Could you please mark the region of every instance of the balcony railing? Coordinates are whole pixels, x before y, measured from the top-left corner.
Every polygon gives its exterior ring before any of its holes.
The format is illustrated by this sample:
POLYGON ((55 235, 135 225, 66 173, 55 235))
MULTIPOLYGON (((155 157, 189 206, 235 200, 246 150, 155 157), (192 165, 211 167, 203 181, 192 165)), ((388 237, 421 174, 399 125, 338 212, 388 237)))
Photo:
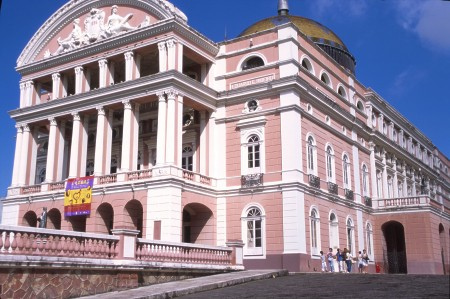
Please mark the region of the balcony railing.
POLYGON ((321 189, 320 188, 320 178, 312 174, 309 174, 309 185, 315 188, 321 189))
POLYGON ((328 182, 328 192, 332 194, 338 195, 338 185, 334 183, 330 182, 328 182))
POLYGON ((147 170, 133 171, 128 173, 128 180, 131 181, 136 180, 147 179, 152 177, 152 170, 150 169, 145 169, 147 170))
POLYGON ((423 196, 407 197, 392 198, 386 199, 382 199, 374 200, 375 203, 376 201, 376 207, 379 208, 388 208, 386 209, 393 208, 416 207, 425 206, 429 206, 430 204, 430 198, 425 195, 421 195, 423 196))
POLYGON ((348 201, 349 200, 353 201, 354 199, 354 195, 353 191, 349 189, 345 189, 345 197, 348 201))
POLYGON ((257 173, 255 174, 242 175, 241 178, 241 187, 246 188, 262 186, 263 184, 263 174, 261 173, 257 173))
POLYGON ((30 186, 22 187, 21 190, 21 194, 28 194, 37 193, 41 192, 41 185, 32 185, 34 186, 30 186))

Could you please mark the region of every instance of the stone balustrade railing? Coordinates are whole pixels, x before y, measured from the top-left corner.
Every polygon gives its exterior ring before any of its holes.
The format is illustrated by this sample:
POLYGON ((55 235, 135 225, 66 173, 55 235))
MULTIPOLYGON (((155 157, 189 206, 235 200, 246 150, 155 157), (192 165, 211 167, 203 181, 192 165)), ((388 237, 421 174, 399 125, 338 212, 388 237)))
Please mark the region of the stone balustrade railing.
POLYGON ((30 186, 22 187, 21 190, 21 194, 28 194, 37 193, 41 192, 41 185, 32 185, 34 186, 30 186))
POLYGON ((98 184, 101 185, 106 184, 113 183, 117 182, 117 174, 110 174, 108 175, 100 176, 98 179, 98 184))
POLYGON ((65 188, 65 181, 60 181, 62 182, 58 182, 50 183, 49 186, 49 190, 51 191, 60 190, 64 190, 65 188))
POLYGON ((136 180, 147 179, 152 177, 152 170, 150 169, 145 169, 147 170, 133 171, 128 173, 128 181, 132 181, 136 180))
POLYGON ((73 257, 77 257, 99 259, 115 259, 118 255, 119 251, 118 244, 120 237, 101 234, 96 234, 57 230, 15 226, 8 226, 0 225, 0 254, 25 255, 30 256, 73 257))
POLYGON ((372 201, 374 208, 380 208, 378 209, 389 208, 396 208, 411 207, 428 206, 430 203, 430 198, 427 196, 421 195, 423 196, 407 197, 403 197, 384 199, 380 199, 372 200, 372 201))
POLYGON ((143 261, 152 261, 159 262, 199 264, 224 265, 232 265, 232 254, 233 248, 209 246, 197 244, 179 243, 175 243, 156 241, 152 240, 138 239, 136 251, 136 259, 143 261))

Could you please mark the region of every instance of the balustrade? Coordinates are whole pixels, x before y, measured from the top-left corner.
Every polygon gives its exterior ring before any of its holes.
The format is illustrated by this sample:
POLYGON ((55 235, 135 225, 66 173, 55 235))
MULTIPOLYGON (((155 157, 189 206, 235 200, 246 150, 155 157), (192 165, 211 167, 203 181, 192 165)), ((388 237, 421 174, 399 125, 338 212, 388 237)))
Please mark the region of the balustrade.
POLYGON ((334 183, 330 182, 328 182, 328 189, 329 193, 333 194, 338 195, 338 185, 334 183))
POLYGON ((120 238, 107 235, 72 232, 48 229, 39 229, 27 227, 16 227, 0 225, 0 254, 5 255, 5 254, 35 256, 63 257, 76 258, 111 259, 116 258, 119 253, 118 243, 120 238))
POLYGON ((113 183, 117 182, 117 174, 109 174, 111 175, 107 175, 101 176, 99 177, 98 182, 99 185, 113 183))
POLYGON ((192 263, 216 265, 232 265, 232 248, 218 247, 202 245, 198 245, 183 243, 172 243, 146 240, 142 239, 138 239, 136 251, 136 259, 142 261, 180 263, 192 263))
POLYGON ((136 180, 147 179, 152 177, 152 171, 151 169, 147 169, 145 170, 136 171, 130 172, 128 174, 128 180, 131 181, 136 180))
POLYGON ((65 183, 63 180, 62 182, 58 182, 52 183, 49 184, 49 189, 50 191, 61 190, 65 189, 65 183))
POLYGON ((22 187, 21 192, 21 194, 30 194, 37 193, 41 192, 41 185, 32 185, 34 186, 30 186, 22 187))
POLYGON ((320 179, 319 177, 312 174, 310 174, 308 175, 309 181, 309 185, 315 188, 321 189, 320 188, 320 179))

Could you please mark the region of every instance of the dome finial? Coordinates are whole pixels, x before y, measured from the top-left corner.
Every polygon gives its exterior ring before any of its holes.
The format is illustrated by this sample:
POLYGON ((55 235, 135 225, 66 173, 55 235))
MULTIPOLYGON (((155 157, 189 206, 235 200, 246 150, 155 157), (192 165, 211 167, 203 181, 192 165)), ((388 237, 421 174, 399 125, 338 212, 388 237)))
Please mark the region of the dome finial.
POLYGON ((278 3, 278 15, 283 16, 288 15, 289 9, 288 4, 288 0, 279 0, 278 3))

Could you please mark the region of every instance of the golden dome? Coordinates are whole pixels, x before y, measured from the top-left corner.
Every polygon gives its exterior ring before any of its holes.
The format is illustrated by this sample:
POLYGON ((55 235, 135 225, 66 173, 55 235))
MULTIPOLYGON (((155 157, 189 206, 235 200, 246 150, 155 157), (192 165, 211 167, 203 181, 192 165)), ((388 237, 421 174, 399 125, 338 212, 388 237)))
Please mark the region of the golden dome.
POLYGON ((263 31, 274 28, 279 25, 291 22, 304 34, 315 43, 319 43, 326 44, 346 50, 348 50, 340 38, 333 32, 325 26, 317 22, 310 19, 298 16, 288 15, 284 16, 277 16, 264 19, 252 25, 243 31, 239 36, 243 36, 263 31))
POLYGON ((336 61, 344 67, 354 73, 356 64, 355 60, 343 42, 335 33, 325 26, 313 20, 303 17, 290 15, 286 14, 287 15, 280 15, 264 19, 252 25, 243 31, 239 36, 240 37, 268 30, 287 23, 291 23, 295 26, 312 41, 326 52, 336 61))

